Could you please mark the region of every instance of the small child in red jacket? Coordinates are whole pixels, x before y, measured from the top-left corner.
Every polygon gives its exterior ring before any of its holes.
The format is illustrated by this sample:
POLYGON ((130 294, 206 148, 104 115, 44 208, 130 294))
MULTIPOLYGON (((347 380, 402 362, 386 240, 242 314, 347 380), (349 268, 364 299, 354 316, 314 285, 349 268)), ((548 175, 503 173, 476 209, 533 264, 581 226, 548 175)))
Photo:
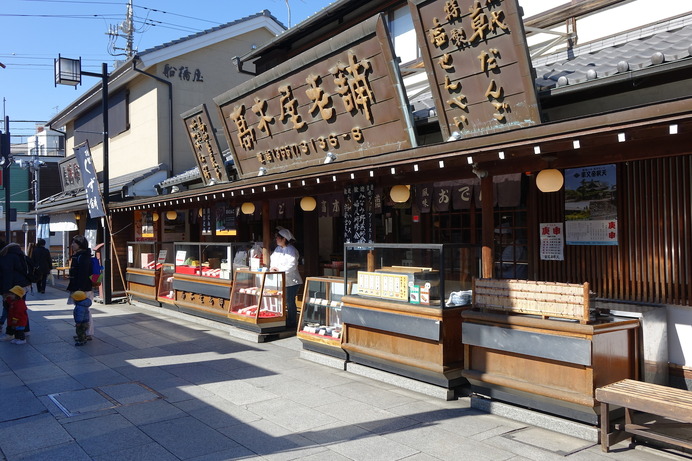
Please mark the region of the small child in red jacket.
POLYGON ((25 290, 20 286, 17 285, 10 289, 10 292, 6 295, 6 300, 8 304, 8 329, 14 332, 15 339, 9 342, 19 345, 26 343, 25 334, 25 329, 28 321, 27 310, 27 306, 23 298, 25 294, 25 290))

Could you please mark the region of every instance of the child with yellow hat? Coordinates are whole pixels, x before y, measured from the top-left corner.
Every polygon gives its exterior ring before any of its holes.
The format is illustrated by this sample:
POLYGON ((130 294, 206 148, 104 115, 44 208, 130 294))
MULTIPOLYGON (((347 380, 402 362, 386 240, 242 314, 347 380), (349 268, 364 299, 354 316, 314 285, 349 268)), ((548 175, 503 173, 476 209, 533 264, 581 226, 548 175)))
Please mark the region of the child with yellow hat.
POLYGON ((8 305, 7 334, 14 335, 14 339, 10 341, 13 344, 20 345, 26 343, 25 332, 28 320, 27 310, 27 306, 23 298, 25 294, 25 289, 17 285, 10 289, 5 299, 8 305))
POLYGON ((90 313, 90 309, 92 302, 90 298, 88 298, 85 292, 80 290, 72 292, 71 296, 74 301, 73 317, 74 317, 76 332, 75 341, 75 346, 82 346, 86 344, 88 339, 87 334, 91 317, 90 313))

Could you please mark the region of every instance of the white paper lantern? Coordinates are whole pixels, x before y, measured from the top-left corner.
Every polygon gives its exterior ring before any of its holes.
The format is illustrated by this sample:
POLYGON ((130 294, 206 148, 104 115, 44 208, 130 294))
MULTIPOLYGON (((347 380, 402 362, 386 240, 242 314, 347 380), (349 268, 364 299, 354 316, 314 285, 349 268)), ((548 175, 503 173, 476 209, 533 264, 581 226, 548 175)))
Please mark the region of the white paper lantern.
POLYGON ((539 172, 536 178, 536 184, 539 190, 543 192, 554 192, 559 191, 562 187, 564 183, 564 178, 562 174, 559 170, 555 169, 546 169, 539 172))
POLYGON ((250 202, 244 202, 241 206, 241 210, 243 214, 249 215, 254 213, 255 211, 255 207, 254 203, 250 202))
POLYGON ((408 186, 404 185, 397 185, 392 187, 390 191, 390 197, 393 202, 398 203, 403 203, 407 202, 410 197, 410 190, 408 186))
POLYGON ((314 211, 316 207, 317 203, 315 199, 316 198, 311 197, 307 196, 309 197, 303 197, 300 202, 300 205, 302 210, 307 212, 314 211))

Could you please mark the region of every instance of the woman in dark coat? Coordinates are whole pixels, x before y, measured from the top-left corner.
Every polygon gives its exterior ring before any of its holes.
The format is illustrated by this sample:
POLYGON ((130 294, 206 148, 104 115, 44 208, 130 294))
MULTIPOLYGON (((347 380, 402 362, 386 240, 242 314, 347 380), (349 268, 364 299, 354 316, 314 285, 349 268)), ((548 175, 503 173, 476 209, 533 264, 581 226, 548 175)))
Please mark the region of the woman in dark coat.
MULTIPOLYGON (((2 275, 0 278, 0 293, 3 299, 3 312, 0 318, 0 328, 6 319, 8 307, 5 302, 5 294, 9 293, 11 288, 17 285, 27 290, 31 287, 31 283, 27 277, 27 264, 25 260, 25 255, 20 245, 16 243, 9 243, 0 250, 0 272, 2 275)), ((4 335, 0 336, 0 340, 12 339, 12 335, 4 335)), ((24 333, 30 330, 28 322, 24 333)))
POLYGON ((33 261, 35 267, 39 269, 41 276, 40 280, 36 283, 38 293, 45 293, 46 284, 47 278, 52 269, 52 260, 50 252, 45 246, 45 240, 40 238, 37 243, 31 255, 32 263, 33 261))
POLYGON ((78 235, 72 238, 71 247, 72 253, 69 275, 69 281, 67 289, 71 294, 75 291, 84 291, 90 299, 93 297, 91 277, 91 251, 89 247, 88 242, 83 235, 78 235))

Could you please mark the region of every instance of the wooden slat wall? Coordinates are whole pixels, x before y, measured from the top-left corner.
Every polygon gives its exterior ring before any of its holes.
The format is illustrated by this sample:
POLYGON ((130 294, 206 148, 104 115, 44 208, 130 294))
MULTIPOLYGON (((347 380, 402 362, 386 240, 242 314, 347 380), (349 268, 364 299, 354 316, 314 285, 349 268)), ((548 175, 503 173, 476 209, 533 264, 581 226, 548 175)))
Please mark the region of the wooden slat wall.
MULTIPOLYGON (((597 296, 638 302, 692 305, 692 155, 618 163, 618 212, 619 246, 565 246, 565 261, 539 261, 537 253, 534 268, 535 279, 542 280, 575 283, 589 282, 597 296)), ((564 193, 537 194, 537 223, 564 221, 564 193)), ((538 234, 533 244, 538 248, 538 234)))

